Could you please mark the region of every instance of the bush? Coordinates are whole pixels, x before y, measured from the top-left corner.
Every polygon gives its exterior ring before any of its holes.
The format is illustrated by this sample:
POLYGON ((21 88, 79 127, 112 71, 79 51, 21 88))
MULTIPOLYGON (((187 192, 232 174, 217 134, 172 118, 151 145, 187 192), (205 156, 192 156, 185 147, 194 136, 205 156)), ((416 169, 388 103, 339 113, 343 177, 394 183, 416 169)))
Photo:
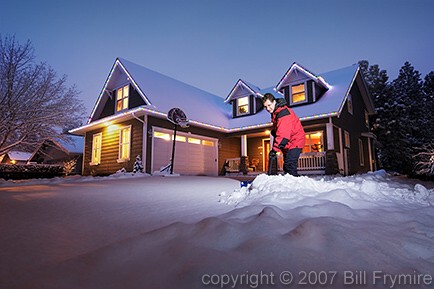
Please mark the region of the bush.
POLYGON ((21 179, 44 178, 50 178, 63 175, 63 165, 52 165, 30 164, 21 165, 15 164, 16 165, 10 164, 0 164, 0 178, 7 179, 21 179))

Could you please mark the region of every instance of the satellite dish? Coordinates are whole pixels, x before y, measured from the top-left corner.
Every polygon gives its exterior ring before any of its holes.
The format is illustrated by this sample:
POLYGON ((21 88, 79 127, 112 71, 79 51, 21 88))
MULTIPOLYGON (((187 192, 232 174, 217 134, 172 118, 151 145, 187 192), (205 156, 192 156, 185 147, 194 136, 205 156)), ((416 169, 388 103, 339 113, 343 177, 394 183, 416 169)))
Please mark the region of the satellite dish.
POLYGON ((175 108, 170 109, 167 115, 167 119, 176 125, 179 125, 184 128, 187 127, 188 127, 188 123, 189 121, 185 113, 179 108, 175 107, 175 108))

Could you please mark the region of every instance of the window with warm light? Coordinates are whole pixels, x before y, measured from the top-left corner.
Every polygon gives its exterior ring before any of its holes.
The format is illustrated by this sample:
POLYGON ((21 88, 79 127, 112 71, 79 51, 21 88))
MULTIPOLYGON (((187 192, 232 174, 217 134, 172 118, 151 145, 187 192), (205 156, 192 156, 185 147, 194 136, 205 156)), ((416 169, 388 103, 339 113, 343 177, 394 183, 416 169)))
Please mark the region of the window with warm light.
POLYGON ((101 155, 102 137, 102 133, 98 133, 93 135, 92 146, 91 165, 96 165, 100 163, 101 161, 101 155))
POLYGON ((129 89, 129 85, 127 85, 116 90, 116 110, 117 112, 120 111, 127 109, 128 109, 128 105, 129 89))
POLYGON ((131 137, 131 126, 129 126, 120 129, 119 149, 119 160, 122 161, 126 161, 130 159, 130 147, 131 141, 130 143, 131 137))
POLYGON ((213 141, 203 140, 202 141, 202 145, 208 146, 212 146, 210 147, 214 146, 214 142, 213 141))
POLYGON ((304 83, 300 84, 291 86, 291 103, 297 103, 304 102, 306 101, 306 97, 305 84, 304 83))
POLYGON ((168 141, 171 140, 171 136, 167 133, 166 133, 155 131, 153 135, 154 135, 154 138, 160 138, 168 141))
POLYGON ((344 143, 345 147, 350 148, 350 136, 348 131, 344 131, 344 143))
POLYGON ((323 132, 313 132, 311 133, 306 133, 306 139, 305 146, 303 149, 303 153, 316 152, 323 152, 324 150, 323 132))
POLYGON ((189 137, 188 139, 188 143, 197 144, 201 144, 201 140, 196 138, 189 137))
POLYGON ((244 97, 237 99, 237 115, 243 115, 249 113, 249 97, 244 97))

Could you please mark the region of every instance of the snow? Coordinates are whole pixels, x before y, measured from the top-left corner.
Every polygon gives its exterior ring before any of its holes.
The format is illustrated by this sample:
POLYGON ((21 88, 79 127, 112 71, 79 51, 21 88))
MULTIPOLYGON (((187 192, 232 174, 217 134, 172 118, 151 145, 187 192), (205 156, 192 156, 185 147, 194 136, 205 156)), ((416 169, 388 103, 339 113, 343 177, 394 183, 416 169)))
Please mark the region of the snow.
POLYGON ((348 287, 373 288, 424 288, 432 287, 434 270, 434 184, 407 181, 390 175, 383 171, 348 177, 303 177, 259 175, 248 187, 240 187, 239 181, 221 177, 202 177, 184 176, 168 178, 138 174, 119 174, 108 177, 78 177, 23 181, 0 181, 0 288, 245 288, 319 288, 320 281, 327 284, 321 288, 344 288, 348 287), (285 283, 292 274, 291 285, 285 283))
POLYGON ((31 157, 32 153, 25 152, 19 151, 10 151, 6 154, 8 154, 10 159, 12 160, 21 161, 26 161, 31 157))

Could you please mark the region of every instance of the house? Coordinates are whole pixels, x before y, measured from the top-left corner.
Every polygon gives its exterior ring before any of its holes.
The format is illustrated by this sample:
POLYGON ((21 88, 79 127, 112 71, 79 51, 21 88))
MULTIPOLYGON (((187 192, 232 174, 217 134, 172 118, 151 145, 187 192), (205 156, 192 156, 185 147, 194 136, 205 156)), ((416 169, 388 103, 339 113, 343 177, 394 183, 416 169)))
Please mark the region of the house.
POLYGON ((301 120, 306 132, 306 143, 299 161, 299 173, 333 174, 340 173, 345 175, 376 170, 374 154, 375 137, 369 130, 369 118, 375 111, 360 69, 355 65, 317 75, 297 63, 293 63, 275 86, 263 89, 242 79, 238 80, 225 99, 118 57, 111 69, 86 125, 73 129, 70 133, 85 136, 83 163, 83 174, 111 174, 122 168, 131 171, 137 154, 142 157, 146 172, 153 173, 170 163, 174 125, 166 119, 168 111, 175 107, 181 108, 190 120, 188 128, 177 128, 174 171, 181 174, 198 175, 218 175, 223 168, 238 171, 266 171, 270 146, 270 114, 263 109, 261 96, 270 91, 277 97, 284 97, 301 120))
POLYGON ((5 164, 26 164, 32 154, 27 152, 18 151, 14 151, 12 150, 0 156, 0 163, 5 164))
POLYGON ((72 160, 76 160, 75 170, 71 173, 77 174, 81 174, 82 170, 83 146, 84 142, 83 137, 77 136, 67 136, 71 139, 69 141, 57 140, 46 139, 34 152, 29 159, 29 163, 57 165, 63 165, 63 163, 72 160))

